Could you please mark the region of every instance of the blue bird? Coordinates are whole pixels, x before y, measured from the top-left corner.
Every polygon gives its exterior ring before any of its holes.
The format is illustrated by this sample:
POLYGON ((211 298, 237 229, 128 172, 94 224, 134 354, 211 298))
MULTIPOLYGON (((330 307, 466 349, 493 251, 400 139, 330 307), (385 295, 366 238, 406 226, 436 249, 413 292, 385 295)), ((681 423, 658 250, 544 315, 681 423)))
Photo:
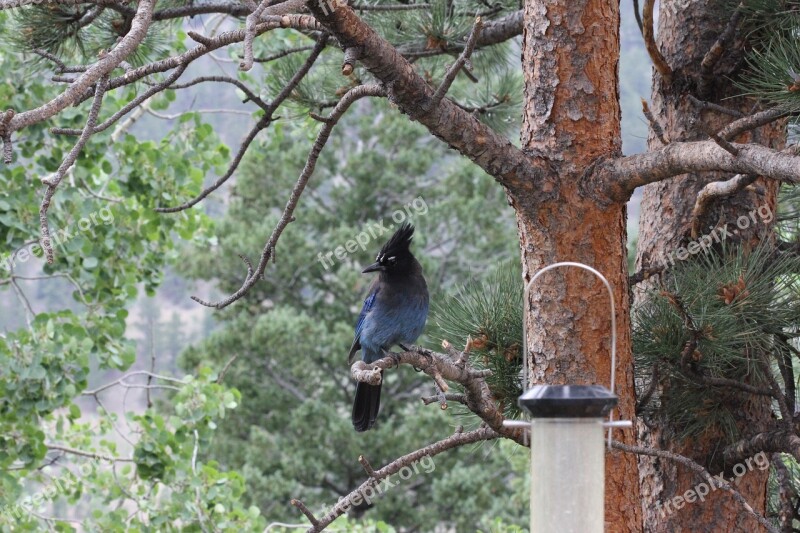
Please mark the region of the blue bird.
MULTIPOLYGON (((378 277, 371 284, 356 326, 354 340, 349 353, 350 362, 358 349, 362 350, 362 360, 368 364, 381 359, 392 346, 415 342, 424 329, 428 313, 429 297, 421 266, 409 249, 414 231, 413 225, 404 223, 383 246, 377 256, 375 263, 365 268, 361 273, 379 272, 378 277)), ((373 427, 377 418, 380 402, 381 386, 358 382, 352 413, 352 422, 356 431, 363 432, 373 427)))

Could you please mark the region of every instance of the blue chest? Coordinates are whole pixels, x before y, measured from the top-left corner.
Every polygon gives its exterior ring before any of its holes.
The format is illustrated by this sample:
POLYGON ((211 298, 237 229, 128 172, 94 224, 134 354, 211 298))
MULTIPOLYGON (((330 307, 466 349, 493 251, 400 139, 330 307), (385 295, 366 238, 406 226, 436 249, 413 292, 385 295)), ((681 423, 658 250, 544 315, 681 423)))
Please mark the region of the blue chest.
POLYGON ((377 294, 376 300, 371 308, 364 318, 363 329, 361 330, 360 341, 365 352, 379 353, 401 343, 414 343, 421 334, 424 328, 428 313, 428 298, 427 291, 423 294, 412 295, 402 291, 382 291, 377 294))

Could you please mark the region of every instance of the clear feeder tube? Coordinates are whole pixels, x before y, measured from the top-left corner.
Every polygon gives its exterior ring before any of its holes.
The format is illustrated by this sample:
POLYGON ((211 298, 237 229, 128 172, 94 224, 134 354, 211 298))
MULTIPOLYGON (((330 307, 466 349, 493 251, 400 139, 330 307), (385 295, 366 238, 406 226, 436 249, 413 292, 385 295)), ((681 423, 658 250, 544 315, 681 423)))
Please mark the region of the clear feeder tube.
POLYGON ((531 421, 531 472, 530 533, 602 533, 604 529, 604 489, 605 485, 603 423, 602 418, 540 418, 531 421))

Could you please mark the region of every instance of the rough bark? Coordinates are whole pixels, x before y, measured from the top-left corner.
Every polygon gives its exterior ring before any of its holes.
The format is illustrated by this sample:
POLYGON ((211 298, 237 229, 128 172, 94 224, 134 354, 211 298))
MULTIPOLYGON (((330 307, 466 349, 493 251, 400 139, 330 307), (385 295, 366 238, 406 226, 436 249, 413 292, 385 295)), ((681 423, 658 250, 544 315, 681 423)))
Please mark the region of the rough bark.
MULTIPOLYGON (((701 111, 687 97, 704 92, 703 98, 746 113, 751 112, 753 103, 742 99, 727 99, 733 91, 728 77, 736 67, 738 42, 729 44, 717 65, 709 71, 709 61, 703 66, 703 59, 728 26, 732 14, 713 0, 662 0, 658 28, 658 47, 673 73, 669 81, 655 71, 651 106, 668 139, 679 142, 708 140, 708 132, 720 130, 731 119, 708 108, 701 111)), ((640 460, 640 469, 645 531, 729 531, 758 530, 760 526, 725 493, 715 491, 702 503, 689 504, 670 513, 664 511, 664 503, 698 484, 699 480, 694 473, 674 463, 643 456, 640 460)), ((657 265, 660 258, 684 245, 690 239, 695 198, 707 183, 730 178, 731 174, 695 171, 644 187, 637 256, 637 270, 657 265)), ((703 465, 715 474, 732 465, 722 460, 719 447, 724 435, 712 431, 693 441, 679 441, 669 420, 658 419, 655 430, 642 425, 638 428, 642 445, 660 448, 684 455, 703 465)), ((760 206, 768 205, 774 214, 777 182, 759 179, 753 187, 712 203, 697 227, 702 235, 719 222, 730 222, 760 206)), ((743 435, 753 435, 763 430, 770 416, 769 398, 742 393, 737 410, 743 435)), ((753 470, 739 480, 738 489, 756 510, 763 513, 765 505, 767 471, 753 470)), ((756 134, 758 141, 774 148, 781 148, 781 130, 779 125, 763 128, 736 138, 739 142, 750 140, 756 134)), ((736 239, 755 240, 766 234, 767 225, 754 224, 736 239)), ((660 142, 651 134, 648 144, 651 150, 663 150, 660 142)), ((644 297, 641 287, 636 293, 635 304, 644 297)))
MULTIPOLYGON (((634 417, 625 247, 626 215, 624 203, 615 201, 610 206, 590 195, 583 195, 579 183, 585 171, 597 157, 620 154, 620 110, 618 101, 619 3, 607 0, 547 1, 525 3, 522 58, 525 83, 525 103, 522 134, 522 149, 540 162, 541 176, 530 190, 511 190, 510 199, 517 214, 524 278, 527 282, 537 270, 551 263, 568 260, 586 263, 604 274, 615 289, 618 331, 617 392, 620 397, 619 415, 627 420, 634 417)), ((529 291, 528 356, 532 383, 608 384, 610 372, 610 322, 608 296, 600 282, 585 272, 571 268, 549 272, 529 291)), ((606 466, 606 531, 639 531, 641 527, 636 458, 615 451, 609 454, 606 466)), ((634 439, 631 431, 618 433, 617 437, 631 444, 634 439)))

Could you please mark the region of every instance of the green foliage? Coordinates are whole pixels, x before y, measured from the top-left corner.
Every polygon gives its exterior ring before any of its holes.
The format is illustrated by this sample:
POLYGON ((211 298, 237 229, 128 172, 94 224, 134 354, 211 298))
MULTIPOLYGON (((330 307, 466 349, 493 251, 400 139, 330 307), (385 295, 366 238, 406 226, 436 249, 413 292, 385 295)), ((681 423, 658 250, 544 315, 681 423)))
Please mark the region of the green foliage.
MULTIPOLYGON (((364 12, 363 18, 400 49, 413 50, 420 56, 414 59, 418 71, 435 86, 455 59, 453 55, 429 54, 442 47, 463 46, 473 26, 475 13, 485 11, 486 5, 471 0, 454 2, 435 0, 431 9, 379 12, 364 12)), ((516 47, 512 42, 476 50, 471 58, 472 79, 463 74, 458 76, 448 95, 482 121, 502 133, 517 135, 522 101, 522 76, 518 69, 516 47)), ((291 94, 291 118, 306 117, 309 110, 328 108, 347 90, 359 84, 374 81, 370 73, 357 64, 353 73, 347 77, 341 77, 341 54, 325 51, 311 71, 291 94)), ((308 53, 303 51, 266 63, 264 81, 271 95, 275 95, 283 88, 304 62, 308 53)), ((256 48, 257 55, 268 56, 283 49, 314 44, 310 39, 297 37, 296 32, 279 32, 260 49, 256 48)), ((512 2, 496 2, 488 14, 483 15, 484 22, 505 15, 519 7, 512 2)), ((307 121, 308 131, 319 126, 314 121, 307 121)))
POLYGON ((460 350, 471 337, 470 362, 477 368, 489 368, 493 374, 486 379, 491 391, 506 417, 517 418, 521 414, 516 400, 522 393, 522 328, 523 290, 520 272, 515 263, 500 267, 483 281, 473 279, 452 293, 434 302, 431 316, 437 328, 436 335, 439 340, 449 342, 460 350))
MULTIPOLYGON (((190 113, 155 140, 141 141, 128 134, 111 144, 111 130, 93 136, 58 190, 47 214, 54 241, 55 263, 44 264, 40 245, 38 212, 41 190, 30 183, 54 172, 76 139, 47 133, 43 124, 31 126, 15 141, 16 160, 0 168, 0 283, 4 333, 0 337, 0 531, 73 530, 104 531, 156 530, 165 531, 215 529, 261 530, 266 526, 258 508, 241 504, 245 483, 239 474, 227 472, 217 462, 196 457, 211 444, 218 424, 242 399, 236 390, 217 384, 210 371, 198 368, 195 376, 179 380, 159 376, 151 386, 174 393, 168 408, 152 407, 122 415, 105 406, 122 397, 122 384, 113 379, 135 363, 136 344, 126 336, 127 309, 142 287, 149 294, 161 284, 164 269, 176 256, 176 239, 202 241, 211 224, 201 212, 193 211, 166 217, 153 213, 153 207, 199 191, 206 175, 220 171, 230 154, 199 116, 190 113), (93 382, 108 387, 87 392, 93 382), (77 450, 89 455, 78 455, 61 449, 77 450), (71 517, 69 521, 41 516, 71 517)), ((13 109, 31 109, 52 98, 58 89, 23 63, 24 57, 10 52, 0 55, 0 100, 13 109)), ((89 102, 58 115, 57 126, 83 127, 89 102)), ((101 121, 135 97, 130 89, 107 95, 101 121)), ((5 40, 14 24, 3 24, 0 33, 5 40)), ((6 12, 0 14, 0 22, 7 22, 6 12)))
MULTIPOLYGON (((767 42, 763 48, 753 50, 747 59, 749 70, 747 77, 737 85, 747 94, 763 100, 772 106, 780 107, 788 112, 795 113, 800 112, 800 47, 795 39, 788 40, 784 35, 778 33, 767 42)), ((795 16, 791 19, 795 27, 800 27, 800 17, 795 16)))
MULTIPOLYGON (((116 11, 99 7, 73 6, 54 4, 41 5, 28 5, 9 12, 8 28, 0 36, 0 41, 20 52, 29 52, 39 49, 55 55, 66 61, 75 60, 82 62, 95 59, 102 50, 109 50, 119 38, 125 35, 130 30, 130 20, 116 11)), ((171 37, 178 24, 174 21, 161 21, 153 24, 142 42, 127 59, 130 64, 140 66, 153 58, 166 55, 170 48, 171 37)), ((159 7, 165 7, 166 3, 160 3, 159 7)))
MULTIPOLYGON (((337 126, 342 135, 331 137, 296 214, 297 218, 282 237, 277 260, 245 301, 224 311, 218 328, 204 341, 182 355, 182 365, 189 370, 201 364, 219 368, 233 353, 239 356, 226 375, 226 382, 236 387, 247 400, 222 426, 209 455, 243 473, 248 483, 244 503, 257 505, 268 521, 295 522, 303 518, 288 502, 293 498, 301 498, 312 511, 321 513, 364 480, 363 469, 356 459, 363 453, 375 467, 449 434, 462 419, 414 400, 431 392, 432 383, 407 367, 386 373, 381 415, 376 430, 356 435, 349 419, 353 390, 346 363, 346 351, 352 339, 354 325, 370 276, 360 274, 388 235, 379 235, 341 260, 327 254, 363 232, 397 223, 391 216, 411 216, 417 230, 412 247, 422 263, 435 301, 472 274, 479 280, 495 261, 506 262, 517 255, 514 220, 501 191, 489 177, 456 158, 447 157, 444 146, 423 139, 421 129, 381 102, 364 101, 337 126)), ((367 519, 383 521, 396 527, 430 530, 444 521, 466 531, 496 516, 505 516, 508 523, 524 523, 527 507, 496 496, 525 471, 508 459, 511 454, 484 449, 453 451, 435 457, 436 471, 409 480, 383 494, 373 508, 353 513, 347 527, 367 519), (474 484, 476 472, 466 464, 477 461, 482 465, 482 483, 474 484)), ((303 165, 309 145, 304 123, 275 123, 264 140, 246 158, 234 184, 226 216, 217 223, 217 240, 210 246, 187 251, 184 271, 203 279, 217 279, 222 292, 238 289, 244 270, 237 252, 256 257, 303 165)))
POLYGON ((771 106, 779 107, 791 113, 800 112, 800 49, 796 38, 800 22, 800 14, 797 3, 791 0, 745 0, 740 6, 734 7, 739 2, 731 2, 731 7, 742 12, 742 20, 743 31, 747 34, 749 49, 745 59, 747 67, 742 75, 733 81, 744 94, 753 96, 771 106))
POLYGON ((645 303, 636 310, 633 337, 633 347, 641 393, 649 388, 655 371, 665 393, 652 401, 646 416, 657 414, 667 418, 678 427, 683 438, 697 435, 713 427, 724 432, 729 440, 737 438, 734 409, 747 399, 747 395, 728 386, 714 386, 704 382, 705 378, 723 378, 764 388, 770 388, 764 373, 771 367, 770 358, 786 348, 774 342, 774 336, 797 328, 800 314, 798 281, 794 274, 800 267, 798 259, 789 255, 776 254, 764 245, 751 250, 740 247, 727 247, 720 253, 707 253, 683 263, 671 271, 667 285, 653 291, 645 303))
MULTIPOLYGON (((380 426, 366 435, 355 435, 348 418, 353 388, 343 359, 369 277, 358 274, 383 240, 378 235, 364 248, 324 266, 318 258, 380 223, 393 224, 392 215, 403 212, 419 227, 414 242, 434 295, 462 294, 465 279, 496 288, 495 311, 506 294, 507 324, 499 313, 487 322, 494 347, 483 349, 495 374, 493 389, 509 414, 515 405, 519 360, 498 355, 518 351, 519 317, 511 303, 519 275, 486 274, 518 255, 514 218, 503 191, 490 177, 456 156, 386 102, 359 101, 331 139, 263 282, 235 306, 216 314, 216 330, 185 353, 181 362, 190 374, 177 380, 166 374, 152 381, 155 403, 137 411, 125 405, 128 389, 118 384, 94 393, 126 372, 151 364, 144 354, 170 357, 186 342, 182 335, 165 336, 158 322, 159 303, 129 310, 142 289, 151 296, 167 277, 173 298, 189 291, 163 272, 184 247, 179 273, 210 281, 224 294, 239 287, 244 271, 236 254, 258 255, 307 156, 309 141, 321 127, 305 115, 309 109, 325 109, 349 87, 372 79, 360 66, 349 79, 340 77, 341 52, 330 47, 280 111, 281 119, 260 135, 237 173, 230 197, 209 198, 201 208, 164 216, 152 210, 197 196, 203 184, 224 172, 232 154, 216 133, 238 142, 243 124, 240 117, 202 119, 197 112, 185 112, 168 126, 147 114, 128 132, 112 128, 91 138, 55 196, 47 217, 57 239, 55 264, 44 265, 37 245, 40 191, 30 183, 55 172, 76 138, 52 135, 47 127, 83 128, 90 101, 66 109, 49 122, 28 127, 16 138, 14 163, 0 167, 0 285, 4 332, 0 337, 0 531, 176 531, 262 531, 268 521, 298 522, 304 519, 288 502, 296 496, 321 512, 365 478, 356 458, 363 452, 375 466, 451 434, 464 418, 413 401, 433 390, 430 381, 406 368, 387 374, 380 426), (44 519, 17 506, 31 496, 43 496, 33 509, 70 520, 44 519), (207 368, 220 369, 235 356, 222 385, 207 368), (226 215, 214 225, 203 213, 218 213, 226 199, 226 215), (89 456, 58 452, 53 445, 85 451, 89 456), (12 274, 45 277, 32 284, 12 274), (134 323, 144 336, 125 330, 134 323), (36 297, 26 303, 21 290, 36 297)), ((436 457, 436 470, 384 494, 376 506, 339 519, 331 531, 431 530, 442 525, 458 530, 519 531, 527 518, 527 453, 513 442, 457 450, 436 457)), ((54 53, 67 64, 89 63, 127 31, 127 23, 116 10, 48 5, 0 12, 0 102, 14 110, 34 109, 64 89, 48 80, 51 63, 31 54, 33 47, 54 53)), ((433 10, 363 13, 366 19, 401 48, 416 52, 415 67, 436 86, 455 56, 430 56, 437 48, 464 44, 478 11, 486 22, 519 9, 518 2, 435 1, 433 10)), ((471 61, 477 83, 460 73, 449 95, 486 123, 510 135, 520 116, 522 81, 516 67, 517 43, 477 50, 471 61)), ((300 52, 237 75, 269 102, 303 63, 308 52, 300 52)), ((135 66, 185 50, 184 26, 160 20, 128 62, 135 66)), ((307 36, 283 29, 255 42, 256 57, 312 43, 307 36)), ((135 98, 142 85, 106 93, 100 123, 135 98)), ((148 102, 151 110, 185 110, 189 101, 170 90, 148 102)), ((209 83, 194 89, 216 105, 220 88, 209 83)), ((170 329, 197 316, 173 313, 170 329)), ((184 75, 205 74, 206 64, 192 65, 184 75)), ((158 9, 185 4, 177 0, 158 3, 158 9)), ((229 48, 236 61, 242 48, 229 48)))

